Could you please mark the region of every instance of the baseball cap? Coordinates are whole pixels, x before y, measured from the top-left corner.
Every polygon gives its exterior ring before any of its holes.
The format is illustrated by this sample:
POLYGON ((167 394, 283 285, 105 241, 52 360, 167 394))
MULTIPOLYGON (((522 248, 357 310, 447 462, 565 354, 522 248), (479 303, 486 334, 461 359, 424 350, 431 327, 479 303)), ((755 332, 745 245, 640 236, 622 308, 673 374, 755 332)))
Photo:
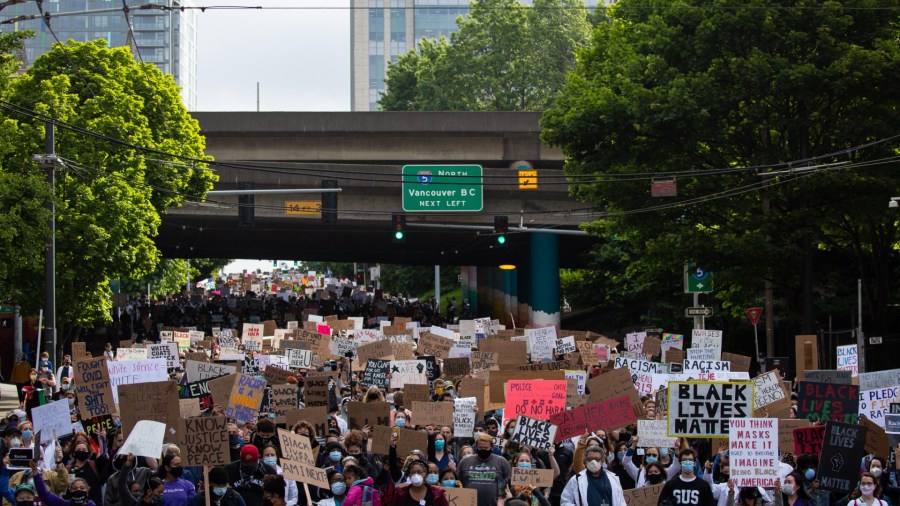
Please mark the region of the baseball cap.
POLYGON ((249 444, 242 447, 240 451, 240 460, 243 462, 256 462, 259 458, 259 452, 257 448, 253 444, 249 444))

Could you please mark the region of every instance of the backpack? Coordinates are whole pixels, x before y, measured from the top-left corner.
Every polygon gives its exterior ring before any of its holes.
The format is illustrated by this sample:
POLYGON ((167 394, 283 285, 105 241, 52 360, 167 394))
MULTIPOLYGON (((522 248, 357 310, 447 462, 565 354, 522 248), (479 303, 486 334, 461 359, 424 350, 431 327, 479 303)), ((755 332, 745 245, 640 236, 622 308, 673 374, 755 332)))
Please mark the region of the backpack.
POLYGON ((361 506, 381 506, 382 502, 381 499, 380 494, 374 487, 364 486, 362 495, 361 506))

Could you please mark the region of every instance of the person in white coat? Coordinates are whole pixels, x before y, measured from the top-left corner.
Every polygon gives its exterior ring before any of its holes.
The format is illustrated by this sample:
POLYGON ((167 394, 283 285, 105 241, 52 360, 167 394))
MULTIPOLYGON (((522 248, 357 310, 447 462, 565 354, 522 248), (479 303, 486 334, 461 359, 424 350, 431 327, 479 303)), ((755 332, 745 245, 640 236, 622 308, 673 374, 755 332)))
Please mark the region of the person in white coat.
POLYGON ((605 469, 606 463, 606 452, 598 446, 591 446, 584 451, 584 459, 585 469, 572 477, 563 490, 560 502, 561 506, 626 506, 623 490, 618 477, 605 469))

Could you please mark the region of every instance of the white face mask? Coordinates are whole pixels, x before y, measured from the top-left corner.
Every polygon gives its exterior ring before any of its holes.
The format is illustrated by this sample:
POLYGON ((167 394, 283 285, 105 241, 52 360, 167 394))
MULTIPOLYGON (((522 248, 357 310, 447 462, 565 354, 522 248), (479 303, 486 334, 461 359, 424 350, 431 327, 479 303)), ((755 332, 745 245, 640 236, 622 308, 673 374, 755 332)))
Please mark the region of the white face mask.
POLYGON ((794 485, 790 484, 787 484, 783 485, 782 490, 785 495, 792 496, 796 492, 795 487, 794 485))
POLYGON ((872 467, 870 470, 874 477, 879 478, 881 477, 883 471, 881 467, 872 467))
POLYGON ((596 460, 591 460, 587 462, 586 466, 588 470, 592 473, 596 473, 600 471, 602 469, 602 465, 600 461, 596 460))
POLYGON ((860 485, 860 491, 864 497, 871 497, 873 494, 876 488, 874 484, 870 484, 866 485, 860 485))

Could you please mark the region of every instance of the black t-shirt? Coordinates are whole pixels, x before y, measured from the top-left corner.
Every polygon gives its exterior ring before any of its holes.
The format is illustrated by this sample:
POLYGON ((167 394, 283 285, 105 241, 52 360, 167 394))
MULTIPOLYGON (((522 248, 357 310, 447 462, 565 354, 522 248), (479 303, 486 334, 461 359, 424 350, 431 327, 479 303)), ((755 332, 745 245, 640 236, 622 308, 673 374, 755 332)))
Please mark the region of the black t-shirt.
MULTIPOLYGON (((406 496, 405 494, 404 506, 421 506, 423 503, 413 498, 411 493, 408 490, 406 496)), ((434 498, 430 487, 426 487, 426 494, 424 500, 424 504, 429 505, 434 504, 434 498)))
POLYGON ((715 506, 716 502, 713 496, 711 487, 707 482, 697 477, 689 481, 683 480, 680 474, 666 482, 660 494, 658 502, 659 506, 715 506))

